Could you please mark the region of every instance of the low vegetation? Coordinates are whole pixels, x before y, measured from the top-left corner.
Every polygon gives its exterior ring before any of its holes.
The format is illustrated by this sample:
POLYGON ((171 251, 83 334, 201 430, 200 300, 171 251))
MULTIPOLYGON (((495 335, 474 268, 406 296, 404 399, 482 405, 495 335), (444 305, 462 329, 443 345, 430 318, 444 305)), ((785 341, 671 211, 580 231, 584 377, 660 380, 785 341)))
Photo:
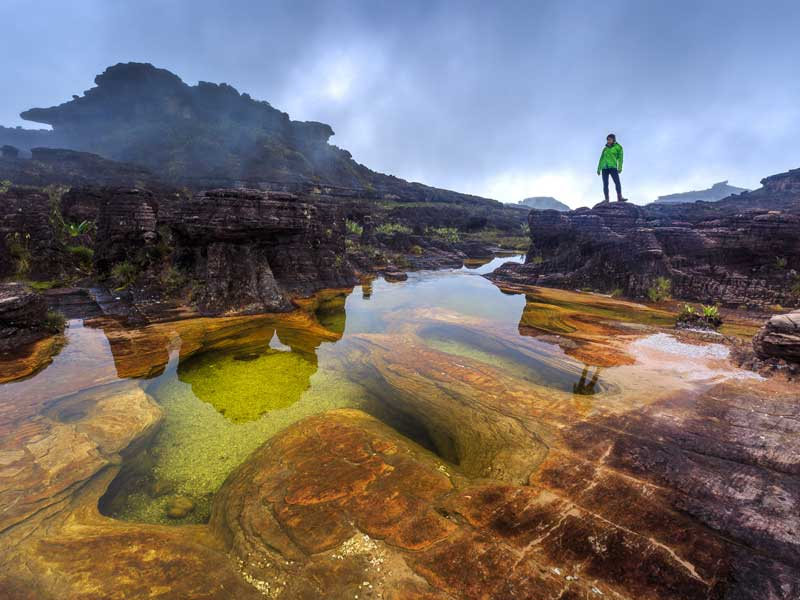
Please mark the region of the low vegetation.
POLYGON ((391 222, 387 222, 380 225, 375 228, 376 233, 388 234, 399 233, 404 233, 408 234, 412 233, 412 229, 405 225, 398 223, 391 222))
POLYGON ((118 288, 116 289, 124 289, 133 283, 136 279, 138 275, 138 270, 135 265, 128 261, 123 261, 114 265, 111 270, 111 276, 118 288))
POLYGON ((356 222, 348 219, 346 222, 346 227, 348 234, 352 234, 360 236, 363 232, 363 226, 356 222))
POLYGON ((671 291, 672 281, 664 277, 658 277, 654 286, 648 289, 647 294, 648 297, 652 302, 657 303, 665 301, 671 298, 671 291))

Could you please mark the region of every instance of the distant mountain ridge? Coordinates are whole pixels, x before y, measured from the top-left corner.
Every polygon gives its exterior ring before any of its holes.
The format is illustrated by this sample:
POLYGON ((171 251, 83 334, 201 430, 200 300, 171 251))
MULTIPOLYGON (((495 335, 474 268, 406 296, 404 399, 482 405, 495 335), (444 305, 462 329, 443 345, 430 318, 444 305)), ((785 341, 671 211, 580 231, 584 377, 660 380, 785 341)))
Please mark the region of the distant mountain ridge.
POLYGON ((571 210, 569 206, 552 197, 540 196, 542 197, 528 197, 518 202, 517 205, 540 210, 551 209, 561 211, 567 211, 571 210))
POLYGON ((727 180, 713 184, 709 189, 678 193, 661 196, 653 202, 657 204, 669 204, 692 203, 699 201, 711 202, 715 202, 732 195, 742 193, 750 190, 729 185, 727 180))
POLYGON ((354 160, 349 152, 328 142, 335 132, 328 124, 311 121, 292 121, 287 114, 228 85, 202 82, 191 87, 170 71, 145 63, 120 63, 107 69, 95 78, 96 86, 60 105, 48 108, 33 108, 20 114, 25 120, 52 125, 52 131, 0 127, 0 145, 9 144, 27 151, 35 147, 61 148, 93 153, 106 158, 146 168, 164 182, 198 188, 243 186, 269 188, 275 184, 298 186, 331 186, 360 190, 375 196, 421 202, 445 202, 489 206, 502 206, 497 201, 422 185, 373 171, 354 160))

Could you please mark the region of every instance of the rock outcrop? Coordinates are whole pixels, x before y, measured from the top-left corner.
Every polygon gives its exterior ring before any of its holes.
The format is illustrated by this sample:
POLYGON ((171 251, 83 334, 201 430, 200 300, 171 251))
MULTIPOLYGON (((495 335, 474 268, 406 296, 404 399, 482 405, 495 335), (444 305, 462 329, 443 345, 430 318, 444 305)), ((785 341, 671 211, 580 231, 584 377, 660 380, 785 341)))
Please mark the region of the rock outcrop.
POLYGON ((38 147, 31 149, 31 158, 22 158, 11 153, 0 156, 0 180, 7 180, 21 186, 37 186, 42 187, 50 185, 83 186, 91 185, 104 186, 112 185, 141 186, 156 184, 156 177, 148 170, 142 167, 126 163, 106 159, 96 154, 57 148, 38 147))
POLYGON ((343 213, 334 204, 286 193, 249 190, 212 190, 191 196, 175 191, 157 191, 135 188, 73 189, 62 198, 62 211, 68 219, 90 219, 96 222, 95 265, 101 275, 114 276, 119 265, 124 264, 131 281, 136 281, 151 294, 170 293, 169 287, 190 288, 192 303, 204 314, 247 313, 289 310, 293 295, 308 295, 321 289, 351 286, 357 281, 346 258, 344 245, 345 223, 343 213))
POLYGON ((626 203, 608 203, 564 213, 553 211, 532 211, 529 216, 531 246, 525 265, 504 265, 490 277, 498 282, 541 285, 570 288, 586 288, 608 292, 619 290, 632 297, 646 297, 649 289, 655 286, 658 278, 669 279, 673 296, 711 303, 758 306, 777 304, 791 306, 798 303, 800 293, 800 170, 764 179, 761 190, 712 203, 702 202, 689 205, 653 205, 641 207, 626 203))
POLYGON ((765 325, 754 338, 753 345, 756 355, 762 359, 776 359, 794 363, 800 363, 800 310, 786 314, 776 315, 769 319, 765 325))
POLYGON ((0 277, 6 278, 13 276, 28 277, 34 279, 48 279, 59 273, 64 261, 63 248, 58 239, 57 233, 51 219, 53 206, 50 198, 44 190, 12 187, 4 191, 0 190, 0 277))
POLYGON ((20 283, 0 283, 0 354, 14 350, 43 338, 49 334, 46 322, 47 306, 42 296, 34 292, 28 287, 20 283))

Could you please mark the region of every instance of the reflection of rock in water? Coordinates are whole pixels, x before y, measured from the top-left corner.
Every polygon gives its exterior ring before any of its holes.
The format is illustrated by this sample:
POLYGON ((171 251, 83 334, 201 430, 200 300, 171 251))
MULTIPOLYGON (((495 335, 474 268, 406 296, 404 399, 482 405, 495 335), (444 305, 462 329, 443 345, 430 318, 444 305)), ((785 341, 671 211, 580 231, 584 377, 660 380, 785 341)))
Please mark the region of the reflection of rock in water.
POLYGON ((178 376, 181 381, 190 385, 194 394, 201 400, 206 401, 233 422, 243 422, 256 419, 268 411, 287 407, 297 401, 310 385, 310 378, 317 370, 316 355, 295 351, 281 351, 263 347, 256 349, 241 349, 233 352, 221 351, 204 353, 181 363, 178 369, 178 376))
POLYGON ((327 329, 332 332, 340 335, 344 333, 346 322, 346 316, 345 307, 346 299, 349 293, 341 293, 333 296, 321 298, 315 311, 315 315, 320 324, 327 329))

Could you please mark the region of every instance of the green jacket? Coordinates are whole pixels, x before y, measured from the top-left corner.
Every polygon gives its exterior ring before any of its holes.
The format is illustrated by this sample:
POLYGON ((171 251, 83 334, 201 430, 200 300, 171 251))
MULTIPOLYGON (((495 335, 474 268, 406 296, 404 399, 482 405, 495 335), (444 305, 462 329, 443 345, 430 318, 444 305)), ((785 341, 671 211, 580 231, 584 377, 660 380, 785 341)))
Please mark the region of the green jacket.
POLYGON ((607 168, 616 168, 621 174, 623 166, 623 149, 621 145, 615 142, 612 146, 605 145, 603 148, 597 169, 598 173, 607 168))

